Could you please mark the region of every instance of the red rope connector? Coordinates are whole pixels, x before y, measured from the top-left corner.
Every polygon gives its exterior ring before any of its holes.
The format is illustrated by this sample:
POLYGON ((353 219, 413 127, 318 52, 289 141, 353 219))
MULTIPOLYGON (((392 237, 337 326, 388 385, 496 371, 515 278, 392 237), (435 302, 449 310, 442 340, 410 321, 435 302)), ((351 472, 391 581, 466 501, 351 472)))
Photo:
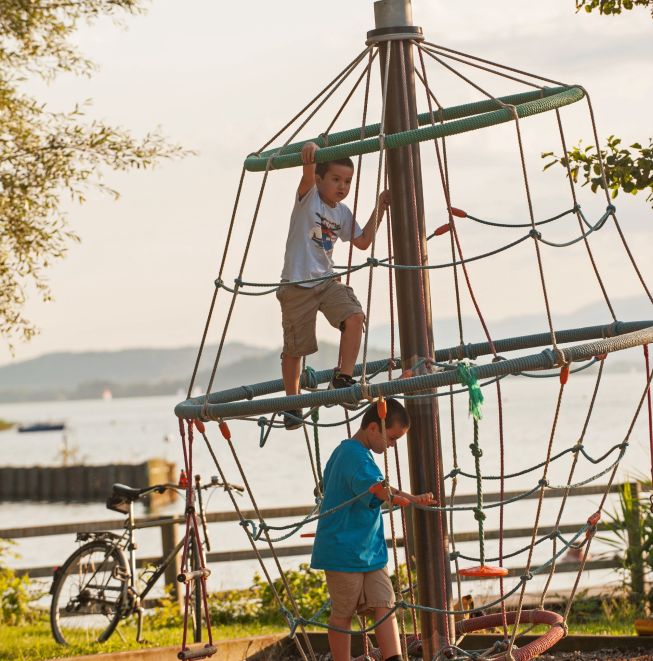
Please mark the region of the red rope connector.
POLYGON ((485 565, 481 565, 476 567, 464 568, 459 569, 458 574, 462 576, 479 578, 481 579, 498 578, 508 576, 508 569, 504 567, 494 567, 485 565))
POLYGON ((225 421, 221 421, 219 424, 219 428, 222 435, 226 440, 231 440, 231 433, 229 427, 225 421))
POLYGON ((603 353, 594 356, 595 360, 602 361, 604 361, 607 357, 608 354, 607 353, 603 353))
POLYGON ((406 378, 410 378, 414 376, 414 372, 410 369, 407 369, 402 372, 399 378, 402 379, 406 378))
POLYGON ((204 422, 197 418, 193 420, 193 422, 198 431, 203 434, 205 433, 205 426, 204 422))
POLYGON ((302 538, 315 538, 316 534, 317 533, 311 532, 313 533, 301 533, 300 536, 302 538))
POLYGON ((587 519, 587 523, 590 527, 585 534, 586 540, 589 540, 591 536, 595 533, 597 525, 601 518, 601 512, 597 511, 587 519))
POLYGON ((434 232, 435 237, 436 236, 440 236, 450 231, 451 227, 450 223, 445 223, 437 228, 434 232))
POLYGON ((569 365, 564 365, 561 370, 560 375, 560 383, 563 385, 567 383, 569 376, 569 374, 570 370, 569 365))
POLYGON ((387 404, 386 400, 381 396, 377 401, 377 411, 379 416, 381 420, 385 420, 387 416, 387 404))
POLYGON ((188 479, 186 473, 184 469, 181 469, 178 481, 178 487, 182 489, 186 489, 188 485, 188 479))
POLYGON ((463 210, 458 208, 452 207, 450 209, 452 215, 458 217, 462 218, 466 218, 467 217, 467 213, 463 210))

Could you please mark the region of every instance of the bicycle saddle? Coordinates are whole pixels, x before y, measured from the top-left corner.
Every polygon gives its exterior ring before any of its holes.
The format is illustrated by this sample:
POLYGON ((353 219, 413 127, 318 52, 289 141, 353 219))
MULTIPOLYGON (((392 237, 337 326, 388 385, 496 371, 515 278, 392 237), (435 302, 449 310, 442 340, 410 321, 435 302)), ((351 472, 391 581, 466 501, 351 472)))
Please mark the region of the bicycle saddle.
POLYGON ((120 496, 130 501, 134 501, 138 499, 144 492, 149 490, 152 487, 147 487, 142 489, 138 489, 119 483, 115 483, 112 487, 112 495, 120 496))

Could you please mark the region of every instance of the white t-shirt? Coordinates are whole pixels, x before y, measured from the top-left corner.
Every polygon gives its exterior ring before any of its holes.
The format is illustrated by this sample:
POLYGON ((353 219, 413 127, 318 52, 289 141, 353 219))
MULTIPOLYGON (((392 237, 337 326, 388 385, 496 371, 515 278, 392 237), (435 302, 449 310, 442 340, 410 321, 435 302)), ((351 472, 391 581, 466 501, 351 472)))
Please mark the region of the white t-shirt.
MULTIPOLYGON (((296 193, 295 203, 291 216, 288 236, 286 245, 283 270, 281 276, 282 280, 295 281, 321 277, 332 274, 334 265, 332 257, 333 247, 337 240, 349 241, 362 235, 362 230, 354 220, 351 211, 346 205, 339 203, 332 207, 323 202, 316 187, 314 186, 300 199, 296 193)), ((304 283, 303 286, 311 287, 321 283, 320 282, 304 283)))

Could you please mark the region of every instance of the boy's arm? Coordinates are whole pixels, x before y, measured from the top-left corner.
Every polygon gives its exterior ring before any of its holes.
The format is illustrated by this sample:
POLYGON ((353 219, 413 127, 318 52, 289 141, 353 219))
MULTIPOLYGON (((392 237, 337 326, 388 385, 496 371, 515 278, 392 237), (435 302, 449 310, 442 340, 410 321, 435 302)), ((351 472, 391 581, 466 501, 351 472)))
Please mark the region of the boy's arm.
POLYGON ((384 502, 388 502, 392 501, 394 505, 405 506, 411 503, 425 505, 433 505, 437 504, 433 497, 433 493, 429 492, 414 495, 400 490, 391 486, 386 486, 383 482, 379 482, 370 487, 370 491, 375 497, 384 502))
POLYGON ((315 154, 319 147, 313 142, 308 142, 303 145, 300 153, 302 164, 303 162, 303 172, 298 189, 298 196, 300 200, 312 189, 315 184, 315 154))
POLYGON ((383 217, 390 204, 390 190, 383 190, 379 196, 377 204, 363 229, 362 234, 352 240, 353 245, 357 248, 363 250, 367 250, 372 243, 376 232, 383 217))

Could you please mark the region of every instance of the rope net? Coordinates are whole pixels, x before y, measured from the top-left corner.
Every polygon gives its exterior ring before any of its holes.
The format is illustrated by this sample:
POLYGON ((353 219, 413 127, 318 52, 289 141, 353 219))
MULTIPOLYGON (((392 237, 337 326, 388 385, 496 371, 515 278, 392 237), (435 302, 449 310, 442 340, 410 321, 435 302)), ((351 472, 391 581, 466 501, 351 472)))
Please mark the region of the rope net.
MULTIPOLYGON (((446 625, 435 659, 498 659, 526 661, 548 649, 567 633, 567 621, 606 503, 642 412, 649 417, 646 439, 653 453, 648 345, 653 339, 653 320, 619 321, 591 242, 612 230, 644 294, 653 301, 606 191, 605 209, 582 211, 573 176, 567 170, 569 190, 544 207, 529 172, 529 121, 552 122, 566 153, 562 108, 586 99, 593 138, 600 153, 591 102, 586 90, 433 44, 411 42, 418 101, 425 106, 412 130, 386 134, 387 76, 395 57, 406 71, 405 53, 395 42, 374 43, 360 53, 292 119, 245 160, 187 399, 177 406, 187 471, 192 471, 193 427, 202 437, 206 453, 227 485, 227 469, 239 473, 253 517, 229 489, 229 496, 243 530, 288 627, 299 658, 316 660, 308 628, 335 629, 323 620, 330 603, 311 613, 303 611, 285 574, 283 543, 298 535, 310 536, 308 526, 367 495, 363 494, 330 509, 322 508, 322 469, 326 448, 350 435, 368 404, 394 395, 408 402, 431 402, 443 420, 434 419, 448 466, 431 466, 437 487, 435 504, 391 503, 384 512, 396 584, 396 604, 381 621, 359 620, 358 630, 339 630, 363 636, 366 656, 380 658, 365 635, 394 614, 398 617, 404 658, 422 654, 418 616, 437 614, 446 625), (402 148, 432 164, 422 174, 437 212, 425 214, 432 228, 415 239, 421 247, 416 263, 398 263, 392 249, 393 207, 376 220, 388 242, 375 234, 368 259, 356 262, 350 249, 347 262, 323 277, 279 283, 271 272, 264 282, 246 276, 254 241, 270 224, 264 198, 276 177, 271 171, 301 165, 300 150, 307 140, 297 137, 318 121, 316 162, 357 155, 353 210, 356 219, 362 196, 374 192, 376 200, 388 181, 387 152, 402 148), (283 396, 281 379, 219 390, 225 344, 240 296, 263 297, 287 286, 310 284, 343 277, 367 288, 364 306, 368 323, 353 386, 332 391, 319 386, 330 381, 333 369, 317 370, 305 363, 301 378, 302 395, 283 396), (306 454, 306 484, 316 504, 308 514, 279 526, 268 522, 258 502, 270 494, 249 479, 249 466, 277 460, 252 455, 268 451, 278 430, 284 427, 281 411, 302 427, 306 454), (495 339, 485 312, 488 289, 474 268, 509 251, 523 262, 525 249, 546 325, 544 332, 495 339), (429 309, 429 274, 445 278, 456 321, 457 345, 435 349, 428 325, 422 330, 430 347, 428 356, 397 355, 395 332, 398 274, 409 271, 423 273, 422 305, 429 309), (522 212, 495 211, 455 181, 456 135, 503 125, 502 136, 512 140, 513 177, 504 183, 500 195, 522 201, 522 212), (559 249, 576 246, 577 269, 587 267, 607 311, 600 325, 566 329, 555 328, 556 298, 548 273, 558 265, 559 249), (645 372, 631 401, 624 402, 609 450, 602 451, 593 440, 611 388, 604 385, 613 353, 644 346, 645 372), (420 600, 411 545, 415 510, 437 519, 443 531, 448 526, 448 545, 442 557, 434 558, 437 579, 451 596, 445 609, 420 600), (571 552, 578 555, 576 575, 561 614, 544 609, 558 569, 571 552), (529 403, 538 414, 514 440, 516 422, 505 394, 514 380, 524 392, 535 391, 529 403), (569 499, 600 478, 606 478, 599 502, 583 500, 585 524, 571 528, 564 520, 569 499), (386 358, 374 359, 368 330, 382 300, 391 323, 386 358), (191 397, 212 325, 220 327, 216 354, 201 396, 191 397), (498 627, 501 639, 490 649, 466 652, 463 639, 469 632, 498 627), (445 107, 441 92, 450 78, 479 100, 445 107), (496 235, 513 232, 509 240, 466 254, 475 232, 483 230, 496 235), (372 67, 377 59, 383 64, 378 122, 370 124, 373 87, 372 67), (242 209, 247 171, 260 172, 258 191, 250 196, 252 212, 242 209), (516 547, 506 532, 506 521, 522 520, 528 542, 516 547), (576 373, 594 374, 589 396, 579 399, 576 373), (244 240, 243 250, 235 256, 235 278, 225 278, 236 235, 244 240), (494 86, 508 80, 528 89, 499 97, 494 86), (522 646, 520 636, 540 624, 548 628, 536 641, 522 646), (345 118, 359 116, 359 128, 333 131, 345 118), (374 175, 363 171, 364 155, 377 152, 374 175), (205 421, 218 421, 220 437, 206 430, 205 421), (477 526, 474 533, 459 533, 460 521, 477 526), (430 265, 425 246, 438 252, 438 262, 430 265), (486 498, 487 485, 498 485, 498 495, 486 498), (466 198, 474 214, 452 202, 466 198), (464 593, 476 585, 476 601, 464 593), (470 343, 466 337, 480 333, 482 340, 470 343), (254 435, 258 449, 244 442, 254 435), (373 277, 380 267, 388 277, 373 277), (330 102, 336 110, 325 117, 330 102)), ((384 482, 405 490, 405 457, 397 446, 383 454, 384 482)), ((205 658, 215 653, 206 603, 206 578, 201 573, 209 644, 191 649, 184 639, 180 658, 205 658)), ((191 537, 198 543, 196 514, 188 507, 184 559, 191 537)), ((446 313, 437 305, 433 325, 446 313)), ((297 440, 284 437, 284 446, 297 440)))

